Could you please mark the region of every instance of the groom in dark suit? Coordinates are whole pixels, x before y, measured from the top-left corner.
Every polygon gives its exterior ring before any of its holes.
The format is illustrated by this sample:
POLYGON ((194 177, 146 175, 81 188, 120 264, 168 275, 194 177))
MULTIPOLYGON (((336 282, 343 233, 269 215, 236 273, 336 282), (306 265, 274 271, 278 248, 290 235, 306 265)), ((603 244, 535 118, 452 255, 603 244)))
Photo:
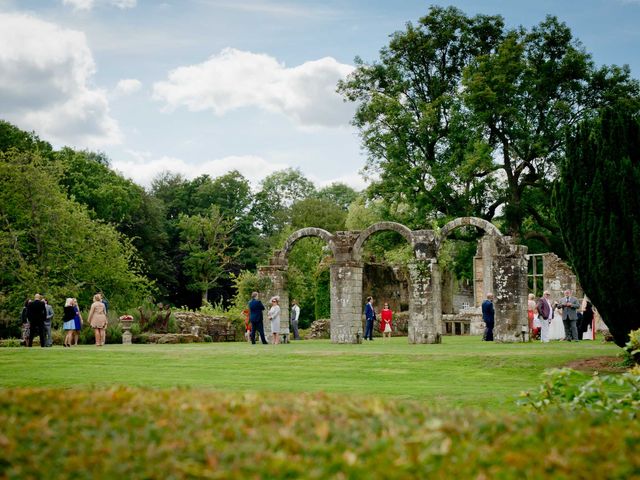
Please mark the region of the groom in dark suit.
POLYGON ((365 317, 366 321, 364 338, 365 340, 369 339, 371 341, 373 340, 372 335, 374 322, 376 318, 376 314, 373 305, 373 299, 370 295, 367 299, 367 302, 365 306, 365 317))

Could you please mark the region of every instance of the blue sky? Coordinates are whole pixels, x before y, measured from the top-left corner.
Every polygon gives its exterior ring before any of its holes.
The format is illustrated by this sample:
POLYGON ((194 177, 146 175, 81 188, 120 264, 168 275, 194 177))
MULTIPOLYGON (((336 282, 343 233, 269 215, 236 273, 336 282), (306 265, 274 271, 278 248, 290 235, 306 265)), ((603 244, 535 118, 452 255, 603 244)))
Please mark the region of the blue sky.
MULTIPOLYGON (((359 173, 365 162, 356 130, 348 124, 354 109, 333 92, 336 81, 351 72, 355 55, 372 62, 388 40, 388 36, 426 13, 431 2, 408 0, 383 1, 185 0, 177 1, 125 0, 0 0, 0 116, 56 144, 105 151, 116 169, 145 186, 162 170, 176 171, 190 178, 205 172, 215 177, 236 168, 255 184, 271 172, 288 167, 298 168, 319 186, 340 180, 360 189, 366 184, 359 173)), ((548 14, 556 15, 566 23, 598 64, 629 64, 635 78, 640 70, 640 0, 473 1, 463 0, 438 3, 457 6, 467 13, 501 14, 509 26, 538 24, 548 14)))

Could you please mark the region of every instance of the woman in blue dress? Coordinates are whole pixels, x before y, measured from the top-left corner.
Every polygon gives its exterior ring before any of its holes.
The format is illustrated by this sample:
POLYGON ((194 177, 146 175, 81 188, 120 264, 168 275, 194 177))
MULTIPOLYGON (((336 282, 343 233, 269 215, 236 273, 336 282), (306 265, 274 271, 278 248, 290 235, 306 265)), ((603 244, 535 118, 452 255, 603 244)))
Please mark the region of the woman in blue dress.
POLYGON ((75 313, 74 320, 74 325, 73 338, 74 340, 73 345, 78 345, 80 331, 82 327, 83 321, 78 305, 77 299, 73 298, 73 305, 75 313))

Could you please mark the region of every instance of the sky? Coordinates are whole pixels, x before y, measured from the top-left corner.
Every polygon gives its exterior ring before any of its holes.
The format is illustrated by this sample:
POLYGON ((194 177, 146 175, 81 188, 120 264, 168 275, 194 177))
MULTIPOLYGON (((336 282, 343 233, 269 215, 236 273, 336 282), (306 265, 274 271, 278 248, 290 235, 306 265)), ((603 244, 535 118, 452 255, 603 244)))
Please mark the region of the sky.
POLYGON ((204 174, 215 177, 236 169, 256 186, 269 174, 288 167, 297 168, 319 187, 341 181, 361 190, 367 183, 360 173, 367 157, 361 148, 357 129, 350 124, 355 108, 335 93, 336 83, 352 71, 356 55, 366 62, 375 61, 392 34, 428 13, 429 5, 456 6, 468 14, 501 14, 508 26, 532 27, 551 13, 567 24, 597 64, 629 64, 633 77, 640 78, 640 0, 489 0, 463 0, 438 3, 413 0, 159 0, 0 0, 0 118, 34 133, 55 145, 106 152, 113 168, 147 188, 156 175, 166 170, 192 178, 204 174))

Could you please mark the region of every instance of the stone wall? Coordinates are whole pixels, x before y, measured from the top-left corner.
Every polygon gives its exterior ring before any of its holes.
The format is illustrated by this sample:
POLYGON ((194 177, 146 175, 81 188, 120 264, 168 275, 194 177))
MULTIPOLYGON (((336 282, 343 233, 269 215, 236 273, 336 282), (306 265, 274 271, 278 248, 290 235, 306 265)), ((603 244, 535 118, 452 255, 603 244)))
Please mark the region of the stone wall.
POLYGON ((364 265, 362 285, 362 298, 366 300, 367 297, 371 295, 375 300, 375 307, 381 309, 386 301, 390 307, 393 311, 407 310, 409 302, 409 290, 407 273, 398 268, 393 268, 385 264, 377 263, 368 263, 364 265))
MULTIPOLYGON (((215 337, 222 327, 226 327, 231 321, 226 317, 218 316, 210 316, 195 312, 186 311, 186 312, 181 311, 179 312, 175 312, 174 315, 178 329, 181 334, 190 334, 193 332, 192 327, 196 326, 199 327, 199 335, 208 335, 215 337)), ((235 330, 237 328, 232 322, 232 326, 235 330)))

